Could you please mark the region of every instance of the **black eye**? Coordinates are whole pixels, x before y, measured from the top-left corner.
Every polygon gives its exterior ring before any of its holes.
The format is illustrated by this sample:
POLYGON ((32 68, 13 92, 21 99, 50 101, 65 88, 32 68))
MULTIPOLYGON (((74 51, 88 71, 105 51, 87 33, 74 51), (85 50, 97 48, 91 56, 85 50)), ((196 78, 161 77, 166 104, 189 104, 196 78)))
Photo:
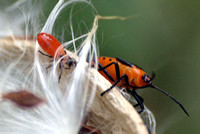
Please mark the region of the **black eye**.
POLYGON ((149 76, 145 75, 143 75, 142 78, 144 81, 145 82, 151 84, 152 82, 149 76))
POLYGON ((149 78, 148 80, 149 77, 147 75, 143 75, 142 78, 144 81, 145 82, 149 82, 149 78))
POLYGON ((147 75, 144 75, 143 74, 142 78, 145 82, 146 76, 147 75))

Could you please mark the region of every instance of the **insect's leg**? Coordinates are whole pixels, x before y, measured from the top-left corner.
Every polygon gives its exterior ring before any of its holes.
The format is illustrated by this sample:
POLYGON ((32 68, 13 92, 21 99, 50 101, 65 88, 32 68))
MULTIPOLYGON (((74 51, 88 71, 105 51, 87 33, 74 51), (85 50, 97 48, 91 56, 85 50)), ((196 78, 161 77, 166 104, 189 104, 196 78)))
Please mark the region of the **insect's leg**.
POLYGON ((50 64, 50 65, 46 67, 46 73, 48 73, 48 69, 51 67, 52 67, 53 64, 50 64))
POLYGON ((105 66, 98 69, 98 71, 103 71, 104 70, 113 64, 115 65, 116 73, 118 80, 120 75, 119 74, 119 66, 117 62, 111 62, 111 63, 105 66))
POLYGON ((102 70, 107 77, 112 81, 114 82, 114 80, 111 75, 106 71, 108 70, 102 69, 103 67, 99 62, 98 68, 99 66, 98 71, 102 70))
MULTIPOLYGON (((143 105, 144 99, 140 96, 134 91, 136 93, 134 94, 138 96, 137 97, 143 105)), ((129 84, 128 77, 125 77, 125 81, 128 86, 129 84)), ((135 104, 134 107, 140 106, 139 102, 138 104, 135 104)), ((128 90, 126 91, 132 94, 132 91, 130 90, 128 90)), ((135 97, 135 96, 134 95, 134 97, 135 97)), ((137 102, 138 102, 138 101, 137 100, 137 102)))
MULTIPOLYGON (((135 92, 138 98, 139 98, 142 103, 144 102, 144 99, 135 92)), ((127 92, 132 94, 132 90, 127 90, 127 92)), ((140 106, 138 103, 133 106, 135 107, 140 106)), ((133 88, 133 90, 134 90, 134 89, 133 88)))
POLYGON ((116 75, 118 80, 120 77, 119 66, 117 62, 111 62, 111 63, 103 67, 99 62, 99 67, 98 71, 103 71, 110 80, 114 82, 114 80, 111 75, 107 72, 106 68, 114 64, 115 65, 116 75))
POLYGON ((141 110, 137 112, 139 113, 143 112, 144 108, 144 104, 143 103, 144 99, 138 95, 135 91, 134 89, 132 92, 131 92, 134 97, 138 103, 139 104, 134 105, 134 107, 138 106, 139 105, 141 109, 141 110))
POLYGON ((124 79, 128 79, 127 75, 125 74, 121 76, 110 88, 101 93, 101 97, 102 96, 107 92, 109 91, 117 85, 121 80, 121 79, 126 78, 124 79))
MULTIPOLYGON (((141 102, 142 102, 143 104, 144 100, 141 96, 137 95, 141 102)), ((139 104, 135 104, 134 107, 141 106, 139 104)))
POLYGON ((39 53, 50 58, 54 58, 52 56, 45 54, 39 50, 38 51, 39 53))
MULTIPOLYGON (((138 103, 139 104, 135 104, 134 107, 140 106, 141 108, 142 109, 141 105, 140 104, 142 103, 143 105, 144 99, 142 97, 137 94, 133 88, 134 91, 128 90, 126 91, 129 93, 131 93, 135 98, 138 103), (138 98, 135 97, 136 95, 137 97, 138 98), (141 103, 139 103, 140 101, 141 103), (133 94, 134 94, 135 95, 133 95, 133 94), (139 99, 139 102, 138 101, 139 99)), ((129 77, 125 77, 125 81, 127 85, 129 85, 128 78, 129 77)), ((141 112, 142 112, 142 111, 141 110, 141 112)))
POLYGON ((60 62, 59 65, 60 72, 58 80, 58 83, 60 83, 60 81, 62 73, 63 64, 60 62))

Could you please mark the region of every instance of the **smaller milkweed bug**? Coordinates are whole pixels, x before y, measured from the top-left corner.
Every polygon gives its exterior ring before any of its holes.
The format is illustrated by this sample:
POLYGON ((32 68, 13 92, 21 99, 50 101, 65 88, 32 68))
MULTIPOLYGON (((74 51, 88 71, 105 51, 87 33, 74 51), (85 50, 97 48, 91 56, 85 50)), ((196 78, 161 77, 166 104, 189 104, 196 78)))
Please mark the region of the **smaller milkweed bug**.
MULTIPOLYGON (((39 52, 43 55, 48 57, 53 58, 56 60, 62 59, 61 60, 59 64, 60 72, 60 74, 58 80, 60 82, 62 72, 62 68, 68 69, 72 67, 72 66, 76 66, 76 62, 75 59, 70 57, 64 49, 61 44, 55 37, 50 34, 46 33, 39 33, 37 36, 38 43, 40 46, 47 54, 45 54, 39 50, 39 52), (67 65, 67 67, 64 66, 67 65), (48 54, 50 55, 47 55, 48 54)), ((49 65, 46 69, 50 68, 52 65, 53 64, 49 65)))
POLYGON ((143 100, 144 102, 143 98, 138 95, 135 90, 148 87, 151 87, 163 93, 169 97, 178 104, 185 113, 189 116, 188 112, 185 109, 179 101, 178 101, 168 93, 163 90, 152 84, 152 80, 155 78, 155 74, 153 72, 152 77, 149 77, 144 71, 144 70, 137 66, 121 59, 119 58, 101 57, 97 60, 99 61, 98 68, 99 73, 101 74, 108 80, 113 84, 110 88, 101 93, 101 97, 102 96, 109 91, 114 87, 117 86, 126 88, 128 92, 132 94, 135 98, 138 103, 134 107, 139 106, 141 107, 141 111, 139 111, 139 113, 143 111, 144 109, 143 100))

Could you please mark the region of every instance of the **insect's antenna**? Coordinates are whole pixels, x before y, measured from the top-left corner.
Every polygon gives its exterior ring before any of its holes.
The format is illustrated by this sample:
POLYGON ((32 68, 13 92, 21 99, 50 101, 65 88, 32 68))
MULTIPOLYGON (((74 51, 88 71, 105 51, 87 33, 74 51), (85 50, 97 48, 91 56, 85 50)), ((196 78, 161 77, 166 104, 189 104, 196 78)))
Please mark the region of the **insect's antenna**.
POLYGON ((148 85, 151 87, 158 90, 159 91, 160 91, 169 97, 178 104, 181 108, 187 115, 188 116, 189 116, 188 112, 186 110, 180 102, 178 101, 168 93, 161 89, 153 85, 148 85))
POLYGON ((151 75, 150 81, 152 81, 155 77, 155 72, 152 72, 152 77, 151 75))

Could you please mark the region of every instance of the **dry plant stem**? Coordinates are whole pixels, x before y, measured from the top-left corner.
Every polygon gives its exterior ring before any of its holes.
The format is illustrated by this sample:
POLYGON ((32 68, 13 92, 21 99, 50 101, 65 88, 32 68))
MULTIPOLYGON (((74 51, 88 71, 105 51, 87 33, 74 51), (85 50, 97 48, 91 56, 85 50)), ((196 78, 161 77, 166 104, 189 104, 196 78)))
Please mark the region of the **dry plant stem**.
MULTIPOLYGON (((148 133, 146 128, 142 120, 136 111, 133 107, 115 88, 108 93, 102 97, 101 98, 100 93, 109 88, 111 85, 108 81, 95 70, 92 70, 92 73, 97 73, 97 89, 96 96, 90 110, 88 118, 88 124, 99 130, 104 134, 146 134, 148 133)), ((26 61, 30 61, 29 62, 34 60, 33 55, 34 53, 35 41, 30 41, 18 40, 14 41, 10 39, 6 38, 0 38, 0 53, 1 53, 0 58, 6 62, 12 62, 12 60, 15 60, 14 56, 20 55, 24 50, 26 55, 22 58, 23 63, 26 63, 26 61), (8 53, 14 53, 11 55, 12 54, 5 55, 8 53), (26 51, 25 51, 25 47, 26 47, 26 51), (11 57, 6 57, 9 56, 11 57)), ((39 57, 46 59, 44 55, 39 57)), ((94 78, 90 78, 92 84, 94 78)))

